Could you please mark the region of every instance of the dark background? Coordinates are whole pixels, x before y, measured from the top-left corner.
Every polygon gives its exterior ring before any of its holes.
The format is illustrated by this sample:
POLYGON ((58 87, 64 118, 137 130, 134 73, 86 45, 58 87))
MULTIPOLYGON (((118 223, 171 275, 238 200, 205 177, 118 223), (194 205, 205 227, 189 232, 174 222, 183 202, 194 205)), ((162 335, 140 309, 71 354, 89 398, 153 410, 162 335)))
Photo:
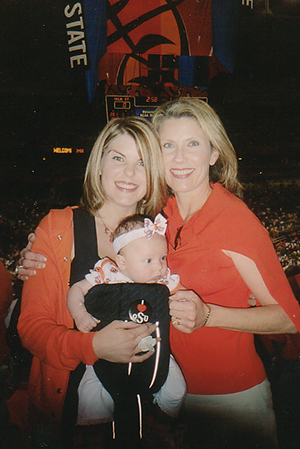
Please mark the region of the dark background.
MULTIPOLYGON (((92 104, 88 104, 84 78, 79 74, 75 76, 70 73, 66 38, 63 17, 63 8, 66 3, 61 0, 1 0, 0 13, 1 82, 0 86, 1 102, 0 179, 7 181, 24 180, 33 181, 57 176, 57 170, 61 167, 63 176, 83 171, 87 157, 95 139, 105 122, 103 98, 98 94, 92 104), (85 148, 85 155, 53 155, 52 151, 55 146, 62 147, 85 148)), ((268 172, 298 176, 300 166, 299 131, 300 23, 300 2, 295 0, 270 0, 271 15, 264 12, 265 0, 254 0, 254 10, 242 5, 234 75, 220 75, 212 80, 209 89, 210 104, 219 112, 240 159, 240 172, 242 177, 251 178, 268 172)))

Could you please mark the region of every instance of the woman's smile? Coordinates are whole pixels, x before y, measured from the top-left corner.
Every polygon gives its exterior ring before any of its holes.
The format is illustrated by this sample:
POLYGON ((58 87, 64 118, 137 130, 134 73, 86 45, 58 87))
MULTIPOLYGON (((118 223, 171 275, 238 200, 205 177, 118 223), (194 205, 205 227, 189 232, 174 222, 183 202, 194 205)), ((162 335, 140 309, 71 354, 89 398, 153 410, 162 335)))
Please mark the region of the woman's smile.
POLYGON ((138 187, 138 185, 133 183, 129 183, 122 181, 115 181, 115 186, 116 184, 117 188, 123 191, 135 191, 138 187))
POLYGON ((172 168, 174 169, 170 169, 170 170, 174 177, 181 178, 185 178, 191 175, 194 171, 194 169, 184 169, 172 168))

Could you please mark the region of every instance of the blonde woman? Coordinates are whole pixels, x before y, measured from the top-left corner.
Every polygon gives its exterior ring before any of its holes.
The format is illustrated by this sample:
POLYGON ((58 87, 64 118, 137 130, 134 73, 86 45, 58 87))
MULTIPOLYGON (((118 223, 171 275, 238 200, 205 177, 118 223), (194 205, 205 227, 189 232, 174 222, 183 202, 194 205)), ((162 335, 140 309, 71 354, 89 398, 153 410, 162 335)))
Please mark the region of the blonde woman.
POLYGON ((168 263, 171 269, 180 275, 182 284, 188 291, 179 291, 170 298, 170 312, 173 322, 170 337, 172 351, 186 378, 188 390, 185 407, 192 447, 210 448, 276 448, 276 427, 270 387, 263 365, 255 350, 253 334, 266 333, 295 333, 300 327, 300 309, 279 262, 267 232, 239 197, 242 189, 237 177, 237 159, 231 143, 218 116, 209 105, 194 98, 182 98, 176 101, 164 104, 157 109, 152 121, 159 133, 163 155, 166 181, 172 194, 163 212, 168 219, 168 263), (256 298, 258 307, 248 308, 248 298, 252 292, 256 298))

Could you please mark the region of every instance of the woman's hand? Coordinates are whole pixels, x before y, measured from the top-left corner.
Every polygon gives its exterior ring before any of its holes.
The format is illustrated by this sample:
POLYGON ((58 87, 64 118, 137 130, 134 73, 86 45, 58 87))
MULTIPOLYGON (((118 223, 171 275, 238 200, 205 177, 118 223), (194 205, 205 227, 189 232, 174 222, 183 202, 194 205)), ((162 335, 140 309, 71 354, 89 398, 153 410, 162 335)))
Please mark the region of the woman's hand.
POLYGON ((19 280, 27 281, 29 275, 30 276, 35 275, 36 273, 35 269, 45 268, 46 257, 41 254, 31 252, 32 245, 36 239, 36 234, 32 233, 28 235, 28 243, 26 247, 20 252, 20 258, 18 264, 17 271, 19 280))
POLYGON ((209 310, 208 306, 206 305, 196 293, 190 290, 178 290, 175 294, 170 297, 169 304, 170 314, 172 318, 173 325, 181 331, 185 333, 191 333, 195 330, 203 326, 207 317, 209 310))
POLYGON ((114 321, 94 334, 93 347, 95 352, 99 359, 103 359, 108 361, 117 363, 142 362, 150 357, 153 353, 149 351, 144 353, 141 355, 136 355, 142 352, 138 345, 143 338, 152 334, 156 328, 156 324, 142 324, 142 325, 132 322, 114 321))

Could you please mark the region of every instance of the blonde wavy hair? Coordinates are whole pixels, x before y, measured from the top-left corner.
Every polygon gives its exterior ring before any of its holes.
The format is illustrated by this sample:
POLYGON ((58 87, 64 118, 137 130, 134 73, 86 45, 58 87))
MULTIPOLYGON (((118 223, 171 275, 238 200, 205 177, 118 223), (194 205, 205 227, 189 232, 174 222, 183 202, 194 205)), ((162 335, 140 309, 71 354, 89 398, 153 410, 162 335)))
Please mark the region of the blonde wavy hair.
POLYGON ((157 133, 153 125, 144 119, 136 117, 126 117, 111 120, 104 128, 98 137, 93 147, 87 164, 83 188, 83 196, 81 200, 81 205, 91 214, 95 215, 105 202, 106 196, 101 183, 101 164, 102 158, 108 146, 113 139, 127 133, 133 138, 140 153, 145 168, 147 189, 146 194, 137 204, 136 212, 153 215, 160 211, 166 202, 167 196, 167 188, 164 176, 164 170, 159 138, 157 133))
POLYGON ((158 132, 163 122, 169 119, 173 118, 177 119, 186 117, 195 119, 209 140, 213 149, 216 149, 219 153, 218 159, 214 165, 210 167, 210 182, 220 182, 227 189, 241 198, 243 188, 237 177, 237 172, 238 166, 236 154, 232 144, 219 117, 213 109, 205 102, 196 98, 188 97, 181 97, 181 98, 165 103, 157 108, 152 119, 152 122, 158 132))

